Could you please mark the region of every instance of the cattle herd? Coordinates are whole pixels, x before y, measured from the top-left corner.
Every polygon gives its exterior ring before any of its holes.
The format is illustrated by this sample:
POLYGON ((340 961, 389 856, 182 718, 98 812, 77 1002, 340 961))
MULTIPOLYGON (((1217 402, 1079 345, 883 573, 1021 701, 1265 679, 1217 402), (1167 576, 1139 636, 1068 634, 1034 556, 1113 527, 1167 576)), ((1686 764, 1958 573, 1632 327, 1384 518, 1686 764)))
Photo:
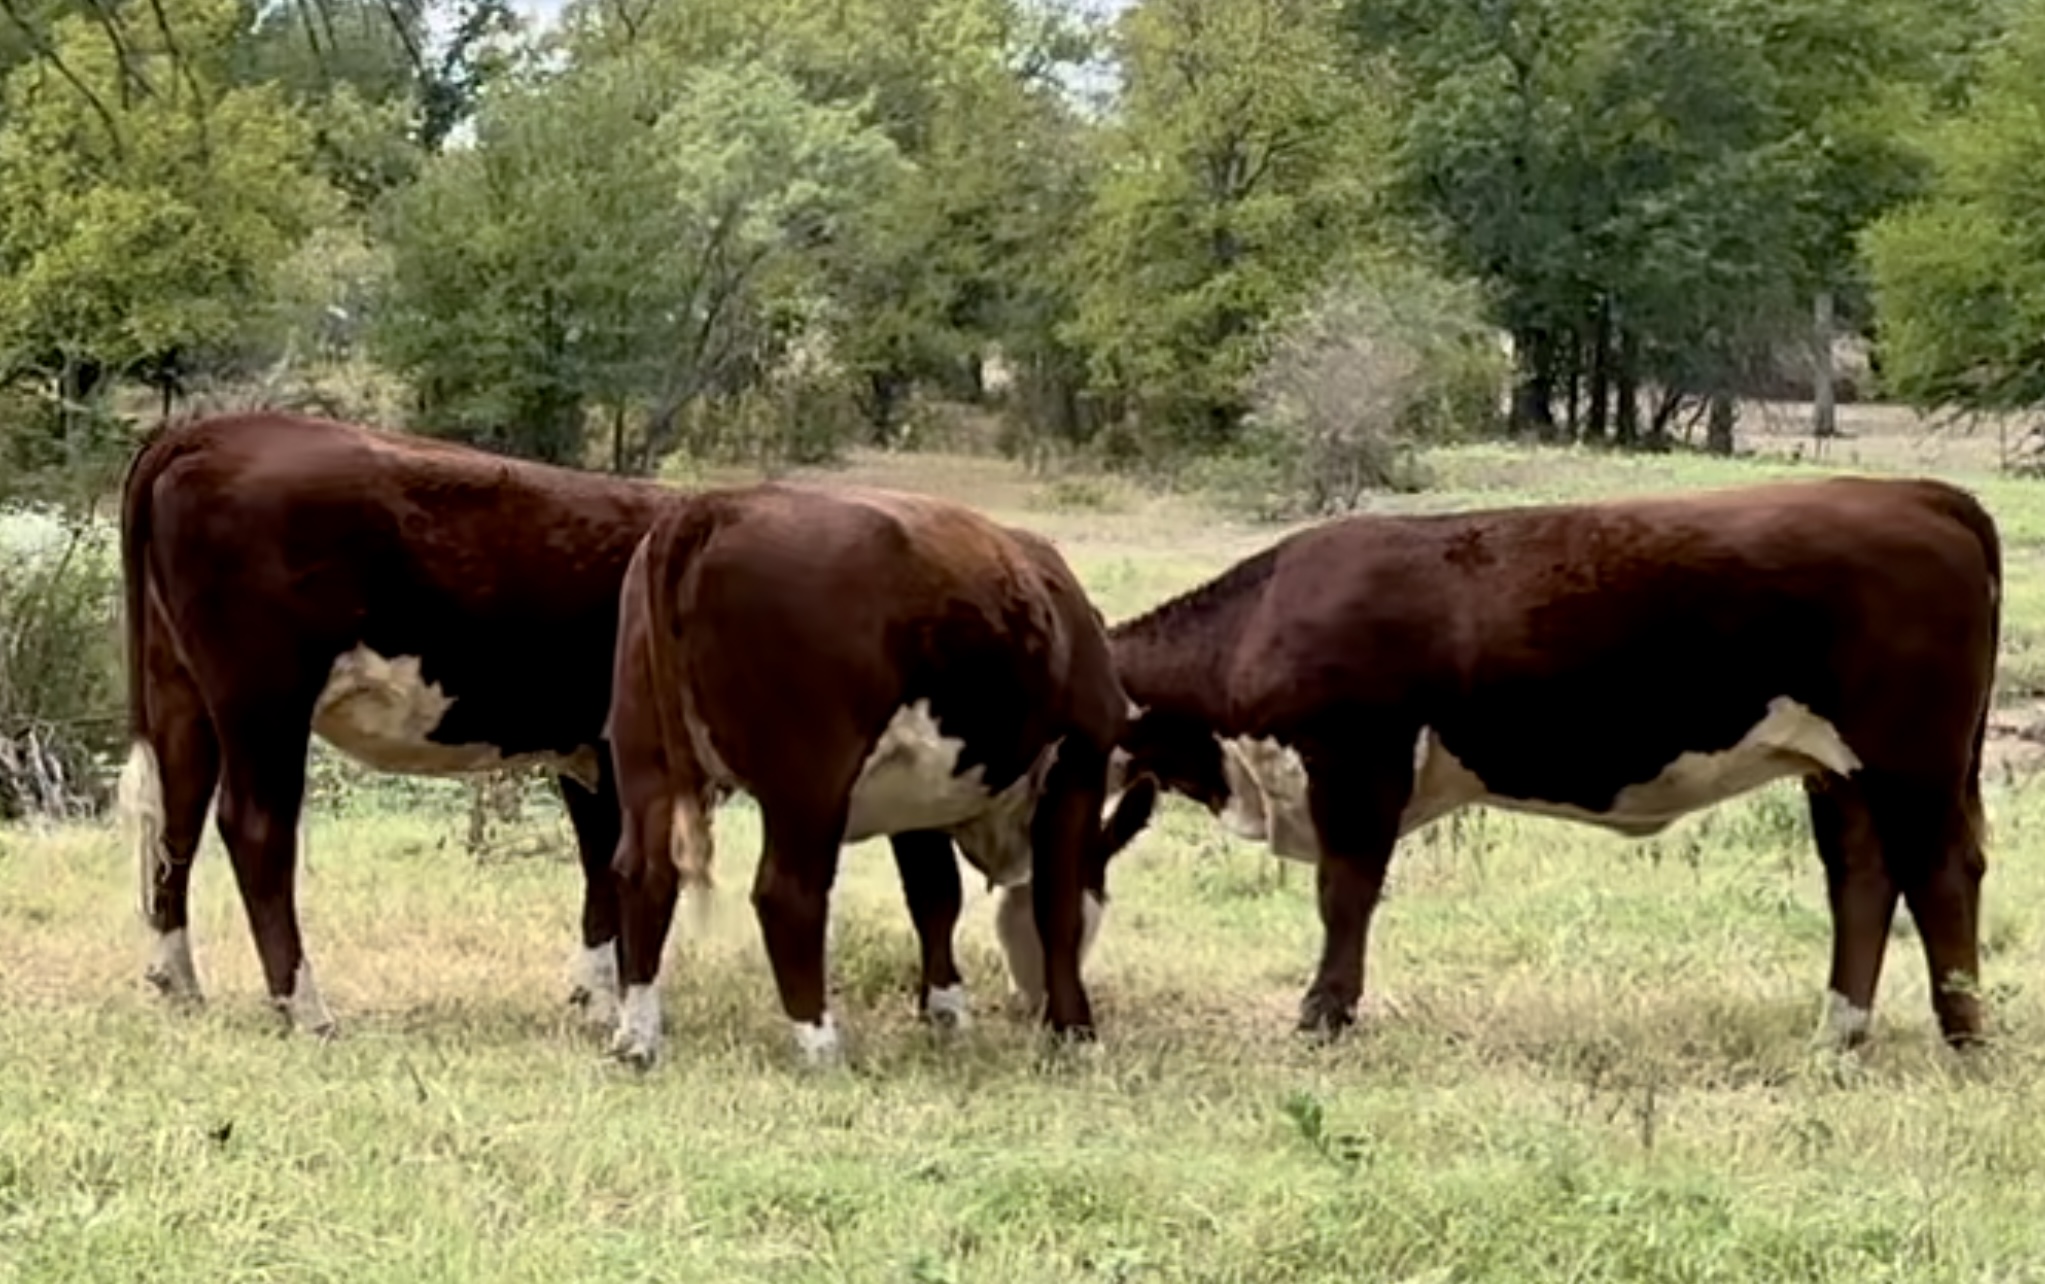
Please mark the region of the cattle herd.
POLYGON ((1330 1034, 1355 1021, 1369 926, 1398 837, 1471 803, 1562 817, 1638 836, 1775 778, 1801 778, 1827 880, 1834 942, 1823 1034, 1845 1047, 1863 1040, 1898 900, 1918 924, 1940 1030, 1956 1046, 1982 1038, 1977 932, 1984 829, 1978 778, 1998 641, 2001 566, 1996 527, 1969 494, 1936 481, 1840 478, 1658 498, 1409 517, 1355 516, 1299 531, 1143 616, 1108 627, 1052 544, 952 502, 888 492, 775 484, 691 492, 554 468, 328 420, 263 413, 166 422, 143 441, 123 486, 122 531, 132 747, 119 792, 136 841, 143 914, 156 935, 147 978, 173 1000, 200 998, 188 925, 188 879, 209 809, 214 807, 272 1000, 300 1030, 332 1032, 296 919, 295 848, 312 734, 374 769, 439 776, 534 763, 557 774, 584 868, 581 941, 569 994, 625 1061, 650 1065, 661 1047, 658 967, 681 893, 711 883, 713 810, 735 790, 758 801, 765 838, 751 897, 796 1048, 811 1063, 842 1055, 825 983, 828 898, 842 844, 887 835, 921 948, 920 1010, 935 1023, 969 1019, 951 941, 963 898, 957 851, 1001 891, 995 921, 1014 990, 1054 1032, 1086 1038, 1094 1025, 1081 967, 1107 905, 1107 866, 1147 825, 1160 787, 1200 803, 1235 831, 1316 866, 1323 953, 1300 1007, 1301 1028, 1330 1034))

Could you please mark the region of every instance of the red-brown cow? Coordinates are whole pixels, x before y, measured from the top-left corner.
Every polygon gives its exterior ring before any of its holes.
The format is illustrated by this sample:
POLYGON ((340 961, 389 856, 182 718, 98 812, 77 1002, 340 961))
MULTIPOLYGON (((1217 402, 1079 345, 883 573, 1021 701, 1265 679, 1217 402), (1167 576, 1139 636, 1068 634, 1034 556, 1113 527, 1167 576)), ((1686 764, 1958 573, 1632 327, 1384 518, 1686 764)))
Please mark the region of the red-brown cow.
POLYGON ((1302 1028, 1330 1030, 1352 1023, 1361 994, 1368 926, 1397 837, 1463 805, 1483 804, 1594 823, 1630 835, 1653 834, 1687 813, 1785 776, 1802 777, 1828 882, 1834 933, 1826 1030, 1844 1046, 1863 1039, 1899 894, 1916 920, 1932 976, 1933 1006, 1947 1040, 1960 1045, 1979 1037, 1977 918, 1984 838, 1978 775, 1999 633, 2000 551, 1994 523, 1966 492, 1932 481, 1837 479, 1595 504, 1336 521, 1292 536, 1185 595, 1110 631, 1118 674, 1139 712, 1125 741, 1130 771, 1152 774, 1287 856, 1316 860, 1325 950, 1300 1012, 1302 1028))
POLYGON ((613 1051, 643 1066, 656 1059, 662 1028, 655 977, 681 888, 709 883, 712 810, 734 788, 752 794, 761 808, 765 840, 752 897, 781 998, 801 1052, 814 1063, 839 1057, 838 1031, 826 1000, 825 934, 829 894, 842 844, 890 834, 922 949, 921 1009, 938 1021, 963 1022, 967 1010, 950 943, 962 896, 952 842, 1005 894, 996 921, 1014 984, 1059 1032, 1088 1034, 1092 1017, 1078 968, 1104 905, 1104 864, 1145 822, 1156 787, 1147 780, 1124 794, 1104 821, 1105 772, 1128 706, 1112 669, 1100 618, 1051 544, 940 500, 885 493, 769 485, 700 495, 662 516, 641 544, 624 584, 609 736, 626 819, 618 859, 624 1003, 613 1051))
POLYGON ((655 486, 510 460, 475 450, 318 419, 258 412, 161 426, 140 448, 125 483, 123 521, 133 749, 121 783, 124 808, 136 822, 143 912, 159 936, 148 976, 167 995, 196 1000, 200 991, 187 931, 188 874, 217 785, 219 821, 273 1000, 302 1028, 323 1033, 334 1025, 302 948, 295 904, 296 836, 311 732, 375 769, 440 776, 529 762, 556 770, 585 866, 582 947, 572 994, 606 1025, 615 1014, 617 909, 610 873, 620 814, 601 733, 608 706, 619 589, 634 546, 674 493, 655 486))

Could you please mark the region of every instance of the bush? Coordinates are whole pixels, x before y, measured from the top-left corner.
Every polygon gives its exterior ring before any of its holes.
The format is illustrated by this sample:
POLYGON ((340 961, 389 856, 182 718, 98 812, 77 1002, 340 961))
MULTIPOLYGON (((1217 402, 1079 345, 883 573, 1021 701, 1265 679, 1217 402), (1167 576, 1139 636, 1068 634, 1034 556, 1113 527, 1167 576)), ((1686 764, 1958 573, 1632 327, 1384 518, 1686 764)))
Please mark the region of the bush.
POLYGON ((1418 490, 1428 479, 1419 455, 1425 447, 1493 427, 1509 369, 1474 288, 1415 266, 1386 267, 1336 283, 1275 334, 1247 389, 1251 410, 1236 450, 1205 468, 1209 483, 1264 518, 1323 516, 1354 509, 1368 490, 1418 490))
POLYGON ((120 575, 113 527, 44 508, 0 509, 0 820, 35 814, 59 817, 85 815, 101 805, 113 755, 122 747, 124 727, 120 622, 120 575))

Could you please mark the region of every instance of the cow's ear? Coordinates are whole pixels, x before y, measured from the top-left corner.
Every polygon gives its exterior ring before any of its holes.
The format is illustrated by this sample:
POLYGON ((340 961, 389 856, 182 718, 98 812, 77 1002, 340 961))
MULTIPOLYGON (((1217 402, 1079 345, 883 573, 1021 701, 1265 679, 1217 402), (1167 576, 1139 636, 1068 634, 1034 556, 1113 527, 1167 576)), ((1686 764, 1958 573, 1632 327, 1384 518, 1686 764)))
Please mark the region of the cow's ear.
POLYGON ((1100 837, 1100 861, 1104 864, 1115 856, 1145 828, 1153 815, 1158 789, 1156 778, 1145 773, 1132 780, 1115 800, 1113 812, 1107 819, 1100 837))

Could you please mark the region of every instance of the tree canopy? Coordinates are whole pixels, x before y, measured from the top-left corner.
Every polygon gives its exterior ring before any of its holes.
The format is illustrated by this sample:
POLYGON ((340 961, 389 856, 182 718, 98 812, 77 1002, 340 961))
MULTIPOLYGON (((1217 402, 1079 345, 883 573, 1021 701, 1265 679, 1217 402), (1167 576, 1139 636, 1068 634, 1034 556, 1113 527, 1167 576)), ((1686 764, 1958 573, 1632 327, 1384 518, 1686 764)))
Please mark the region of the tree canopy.
MULTIPOLYGON (((1664 447, 1694 408, 1727 409, 1709 444, 1729 449, 1732 402, 1806 360, 1823 317, 1875 339, 1890 388, 1920 404, 2003 410, 2039 404, 2045 241, 2036 215, 2045 3, 2029 0, 1136 0, 1102 9, 1061 0, 574 0, 551 27, 527 27, 502 0, 0 0, 0 395, 14 399, 0 445, 21 468, 97 450, 122 389, 144 386, 158 403, 261 370, 346 365, 401 390, 408 426, 545 458, 644 471, 668 454, 917 444, 938 404, 972 403, 1002 420, 1002 441, 1166 468, 1266 441, 1270 389, 1309 369, 1320 388, 1363 387, 1343 353, 1434 350, 1420 333, 1345 344, 1328 327, 1357 309, 1356 281, 1401 281, 1455 316, 1429 315, 1426 332, 1510 337, 1510 431, 1552 438, 1664 447)), ((1457 394, 1461 431, 1496 431, 1485 397, 1457 394)), ((1379 328, 1409 314, 1390 301, 1365 309, 1379 328)))

